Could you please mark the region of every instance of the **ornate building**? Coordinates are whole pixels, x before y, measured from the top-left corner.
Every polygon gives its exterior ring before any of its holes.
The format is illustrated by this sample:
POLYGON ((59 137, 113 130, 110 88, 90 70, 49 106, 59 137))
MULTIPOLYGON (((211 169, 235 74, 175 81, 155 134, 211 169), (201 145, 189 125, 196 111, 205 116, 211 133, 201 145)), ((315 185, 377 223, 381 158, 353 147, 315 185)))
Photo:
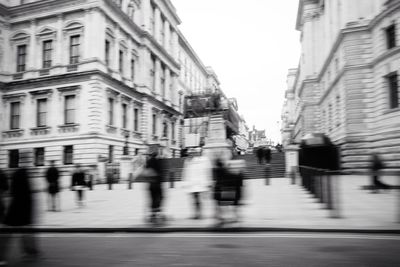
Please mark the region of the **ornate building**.
POLYGON ((368 167, 368 162, 372 153, 381 154, 387 168, 400 168, 400 92, 399 88, 400 54, 400 0, 354 0, 350 1, 330 0, 300 0, 299 5, 296 29, 301 31, 302 52, 298 69, 290 71, 288 79, 287 99, 283 114, 283 137, 287 143, 298 142, 306 134, 312 132, 322 132, 329 136, 333 142, 341 147, 342 167, 346 169, 362 170, 368 167))
MULTIPOLYGON (((163 155, 167 157, 178 156, 182 145, 183 98, 186 93, 208 85, 208 79, 197 76, 186 62, 190 60, 197 64, 198 59, 194 52, 186 53, 188 60, 182 60, 182 51, 188 51, 188 44, 177 28, 181 22, 170 0, 46 0, 36 1, 0 0, 0 132, 0 168, 27 166, 41 173, 49 160, 55 160, 64 172, 70 171, 72 164, 95 165, 100 161, 118 161, 123 153, 123 147, 127 143, 131 155, 146 151, 149 145, 158 144, 163 155)), ((210 73, 201 68, 206 76, 210 73)))

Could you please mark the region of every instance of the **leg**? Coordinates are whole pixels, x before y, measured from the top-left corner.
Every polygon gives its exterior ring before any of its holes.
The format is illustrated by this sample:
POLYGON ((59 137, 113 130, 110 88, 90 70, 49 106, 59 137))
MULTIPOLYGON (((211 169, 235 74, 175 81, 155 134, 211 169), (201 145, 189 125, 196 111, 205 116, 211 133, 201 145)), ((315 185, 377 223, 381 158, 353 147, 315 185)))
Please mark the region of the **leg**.
POLYGON ((6 262, 7 253, 9 245, 10 242, 12 237, 11 234, 3 234, 1 235, 0 236, 0 263, 1 263, 5 264, 6 262))
POLYGON ((194 192, 192 193, 194 204, 195 213, 194 215, 194 219, 200 219, 201 217, 201 210, 200 193, 198 192, 194 192))

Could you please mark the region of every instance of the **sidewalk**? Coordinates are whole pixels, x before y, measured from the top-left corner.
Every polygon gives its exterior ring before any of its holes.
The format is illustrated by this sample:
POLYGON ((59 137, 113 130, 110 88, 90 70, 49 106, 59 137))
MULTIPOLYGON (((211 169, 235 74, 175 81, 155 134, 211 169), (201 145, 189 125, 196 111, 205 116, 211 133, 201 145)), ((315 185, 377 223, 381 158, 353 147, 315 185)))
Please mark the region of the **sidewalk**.
MULTIPOLYGON (((400 190, 393 190, 377 194, 373 194, 366 190, 361 190, 361 186, 369 184, 369 177, 357 176, 342 176, 337 179, 338 183, 340 212, 341 218, 330 218, 327 210, 299 185, 291 185, 289 179, 283 178, 270 179, 270 185, 265 185, 265 180, 246 180, 244 190, 244 206, 242 206, 242 222, 230 225, 226 227, 238 227, 245 230, 308 230, 341 231, 387 231, 400 232, 399 214, 400 196, 400 190)), ((61 212, 48 212, 46 203, 47 197, 46 193, 39 193, 35 194, 38 211, 36 227, 43 231, 68 231, 125 230, 139 231, 149 229, 149 225, 144 222, 147 205, 147 185, 142 183, 133 184, 133 189, 128 191, 126 183, 114 185, 114 190, 108 190, 106 185, 95 185, 95 190, 86 192, 86 205, 82 208, 77 207, 75 201, 75 192, 65 190, 61 192, 61 212)), ((165 184, 165 212, 168 217, 167 223, 162 229, 180 231, 212 230, 215 223, 214 217, 214 205, 211 194, 204 195, 203 200, 204 220, 191 220, 192 200, 177 182, 174 188, 168 188, 169 184, 165 184)), ((392 184, 398 184, 398 179, 388 177, 385 181, 392 184)))

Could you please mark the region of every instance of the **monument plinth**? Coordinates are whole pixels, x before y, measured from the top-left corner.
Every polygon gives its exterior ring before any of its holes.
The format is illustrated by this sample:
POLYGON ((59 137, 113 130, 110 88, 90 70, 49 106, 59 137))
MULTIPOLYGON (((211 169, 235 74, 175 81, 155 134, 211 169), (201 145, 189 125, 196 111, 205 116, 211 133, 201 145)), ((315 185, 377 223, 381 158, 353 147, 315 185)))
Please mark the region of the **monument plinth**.
POLYGON ((208 136, 205 141, 205 144, 203 148, 203 154, 207 156, 211 159, 214 160, 218 158, 222 159, 224 161, 230 160, 232 156, 232 152, 231 149, 232 145, 227 142, 227 138, 225 122, 221 115, 217 115, 219 116, 214 116, 210 118, 209 125, 208 136))

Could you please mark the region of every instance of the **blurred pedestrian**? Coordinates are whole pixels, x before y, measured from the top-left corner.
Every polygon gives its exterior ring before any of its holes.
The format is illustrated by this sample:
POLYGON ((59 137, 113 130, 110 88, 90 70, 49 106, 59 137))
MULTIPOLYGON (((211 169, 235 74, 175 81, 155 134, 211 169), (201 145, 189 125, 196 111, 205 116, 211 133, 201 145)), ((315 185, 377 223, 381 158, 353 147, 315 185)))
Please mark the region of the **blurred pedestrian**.
POLYGON ((228 192, 226 190, 227 181, 229 178, 229 174, 227 169, 223 161, 219 158, 218 157, 215 161, 215 165, 213 170, 214 186, 214 199, 216 203, 215 204, 215 217, 217 221, 217 225, 222 225, 224 222, 223 210, 222 207, 229 196, 228 197, 228 192))
MULTIPOLYGON (((9 207, 8 207, 4 222, 5 225, 13 227, 27 227, 33 224, 34 220, 34 206, 28 172, 25 168, 19 168, 12 174, 10 193, 11 198, 9 207)), ((36 238, 32 232, 27 232, 22 234, 21 235, 21 242, 23 250, 27 259, 35 259, 39 254, 36 238)), ((7 250, 7 241, 3 240, 4 244, 3 253, 3 258, 7 250)))
POLYGON ((184 182, 184 186, 189 194, 192 196, 194 205, 194 212, 193 219, 202 219, 201 204, 201 194, 208 191, 212 183, 212 166, 211 162, 208 157, 202 155, 201 148, 196 151, 190 153, 184 164, 182 176, 184 182))
POLYGON ((231 185, 234 189, 235 193, 233 202, 234 214, 235 217, 234 222, 236 222, 240 221, 241 216, 240 215, 240 208, 242 204, 241 201, 243 194, 243 186, 244 174, 243 174, 245 166, 245 161, 243 160, 231 160, 229 163, 229 174, 231 185))
POLYGON ((6 209, 5 199, 5 195, 9 188, 8 183, 8 179, 6 174, 0 169, 0 224, 1 222, 2 224, 6 209))
POLYGON ((372 183, 374 191, 374 192, 378 192, 378 189, 388 189, 391 187, 390 186, 382 182, 379 177, 380 176, 380 172, 384 167, 384 165, 381 159, 377 154, 373 154, 371 158, 371 166, 370 166, 372 174, 372 183))
POLYGON ((50 163, 50 167, 48 169, 46 173, 46 178, 48 185, 48 191, 49 195, 48 200, 48 210, 51 211, 60 211, 60 200, 58 195, 59 191, 59 174, 58 170, 55 166, 55 162, 53 159, 50 163))
POLYGON ((256 151, 256 154, 258 161, 259 164, 262 164, 264 159, 264 151, 263 147, 258 147, 256 151))
POLYGON ((83 170, 79 164, 76 164, 74 172, 72 176, 71 189, 77 192, 77 205, 81 208, 84 204, 84 191, 88 190, 87 189, 87 186, 85 178, 85 174, 83 170))
POLYGON ((148 181, 149 185, 150 206, 150 210, 149 223, 163 223, 165 219, 164 215, 162 213, 163 190, 162 185, 163 178, 162 169, 162 165, 161 161, 158 157, 158 153, 155 151, 150 154, 149 158, 146 163, 145 170, 144 168, 145 176, 148 181))
POLYGON ((265 160, 266 164, 269 164, 271 160, 271 149, 269 147, 265 147, 264 149, 263 147, 263 156, 265 160))
MULTIPOLYGON (((9 188, 6 174, 0 169, 0 228, 3 222, 6 210, 5 197, 5 195, 9 188)), ((8 240, 7 236, 1 234, 0 239, 0 266, 5 266, 6 264, 5 257, 6 245, 7 247, 8 240)))

